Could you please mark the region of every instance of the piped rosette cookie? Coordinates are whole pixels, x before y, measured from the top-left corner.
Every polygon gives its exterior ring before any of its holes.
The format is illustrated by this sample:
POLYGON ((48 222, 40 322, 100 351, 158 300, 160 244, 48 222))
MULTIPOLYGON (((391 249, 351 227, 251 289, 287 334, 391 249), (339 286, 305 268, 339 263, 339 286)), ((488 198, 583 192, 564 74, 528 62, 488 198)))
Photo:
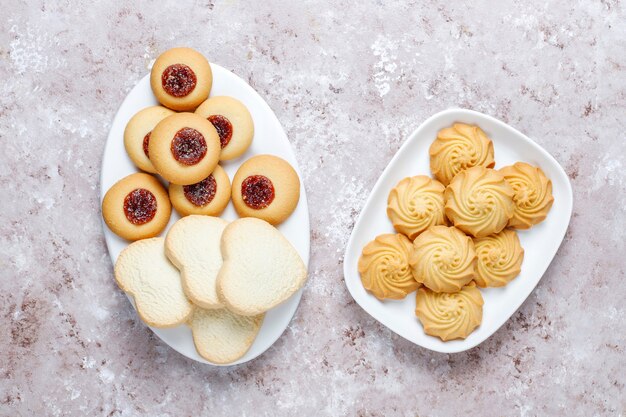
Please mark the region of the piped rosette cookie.
POLYGON ((514 191, 501 174, 494 170, 478 166, 460 172, 452 181, 446 189, 444 195, 446 200, 445 213, 455 226, 464 232, 475 237, 482 237, 499 232, 504 229, 514 213, 515 207, 513 200, 514 191))
POLYGON ((220 138, 221 152, 220 160, 230 160, 241 156, 249 147, 252 141, 254 134, 254 126, 252 117, 245 105, 238 100, 234 98, 226 96, 216 96, 208 99, 204 102, 196 109, 195 113, 207 119, 213 124, 217 131, 220 138))
POLYGON ((438 132, 437 138, 432 144, 429 150, 431 170, 436 179, 445 185, 449 184, 456 174, 468 168, 479 166, 490 168, 495 165, 493 143, 478 126, 460 123, 456 123, 451 127, 445 128, 438 132))
POLYGON ((483 307, 484 301, 479 290, 472 283, 453 293, 438 293, 424 287, 419 289, 416 296, 416 306, 415 313, 422 324, 426 334, 438 337, 444 341, 456 339, 464 339, 472 333, 482 322, 483 307))
POLYGON ((387 214, 392 223, 395 230, 406 235, 412 240, 425 230, 432 226, 446 224, 446 218, 444 212, 444 192, 445 188, 441 183, 426 176, 421 175, 402 179, 392 190, 389 195, 387 205, 387 214))
POLYGON ((521 246, 519 238, 514 230, 505 229, 499 233, 491 235, 486 237, 473 239, 477 256, 477 277, 473 280, 481 287, 499 287, 504 286, 520 274, 524 255, 524 251, 521 246))
POLYGON ((513 200, 515 204, 515 208, 513 216, 509 221, 508 226, 518 229, 527 229, 534 225, 543 221, 546 217, 552 206, 554 199, 552 195, 552 183, 545 175, 543 171, 539 168, 523 162, 518 162, 513 165, 502 168, 499 171, 514 190, 513 200))
POLYGON ((472 240, 457 228, 444 226, 433 226, 418 236, 413 243, 413 248, 409 262, 415 280, 436 292, 456 292, 466 285, 476 277, 476 254, 472 240))
POLYGON ((177 111, 190 111, 194 109, 208 97, 212 86, 213 77, 211 68, 209 63, 203 55, 191 48, 173 48, 161 54, 156 60, 151 70, 150 84, 153 92, 160 104, 177 111))
POLYGON ((220 149, 219 137, 213 125, 204 118, 192 113, 177 113, 166 118, 156 125, 152 132, 149 144, 149 151, 150 159, 158 173, 169 182, 182 185, 195 184, 207 178, 215 169, 219 161, 220 149))
POLYGON ((149 158, 149 143, 152 131, 157 124, 164 119, 175 112, 162 106, 151 106, 140 111, 133 116, 129 121, 124 132, 124 146, 130 158, 137 167, 142 170, 151 173, 158 173, 149 158))
POLYGON ((219 216, 227 206, 231 195, 231 184, 227 174, 221 166, 217 165, 214 171, 208 177, 197 183, 187 185, 169 184, 169 196, 173 206, 181 216, 185 216, 193 214, 213 216, 219 216))
POLYGON ((409 264, 409 257, 412 250, 411 241, 405 236, 401 234, 384 234, 378 236, 364 247, 358 263, 358 269, 364 288, 369 291, 380 300, 387 299, 403 299, 408 294, 416 290, 420 285, 413 277, 409 264))

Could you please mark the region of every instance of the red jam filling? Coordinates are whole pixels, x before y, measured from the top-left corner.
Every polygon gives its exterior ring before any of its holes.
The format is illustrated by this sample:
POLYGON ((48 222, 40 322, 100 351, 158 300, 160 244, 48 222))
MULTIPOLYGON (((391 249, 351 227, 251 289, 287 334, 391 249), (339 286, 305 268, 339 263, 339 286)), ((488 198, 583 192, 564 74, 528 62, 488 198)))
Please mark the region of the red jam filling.
POLYGON ((267 207, 271 204, 275 197, 275 192, 274 187, 270 179, 261 175, 253 175, 248 177, 242 182, 241 189, 242 197, 245 204, 252 209, 262 209, 267 207))
POLYGON ((207 118, 213 125, 217 131, 220 139, 220 144, 222 149, 227 146, 231 139, 232 138, 233 130, 232 124, 230 122, 227 118, 221 115, 212 115, 207 118))
POLYGON ((186 127, 177 131, 171 143, 171 151, 174 158, 179 162, 185 165, 195 165, 203 159, 207 152, 207 145, 204 137, 200 132, 192 128, 186 127))
POLYGON ((149 143, 151 135, 151 131, 144 136, 143 141, 143 150, 147 158, 148 157, 149 159, 149 143))
POLYGON ((178 98, 187 96, 189 94, 193 91, 197 83, 197 79, 193 70, 185 64, 175 64, 167 67, 162 74, 162 88, 170 95, 178 98))
POLYGON ((140 225, 150 222, 155 216, 157 208, 157 202, 155 196, 148 190, 141 188, 137 188, 129 193, 124 200, 123 207, 126 218, 133 224, 140 225))
POLYGON ((217 189, 217 182, 212 174, 203 180, 195 184, 183 186, 183 192, 188 201, 195 205, 200 207, 209 204, 215 197, 217 189))

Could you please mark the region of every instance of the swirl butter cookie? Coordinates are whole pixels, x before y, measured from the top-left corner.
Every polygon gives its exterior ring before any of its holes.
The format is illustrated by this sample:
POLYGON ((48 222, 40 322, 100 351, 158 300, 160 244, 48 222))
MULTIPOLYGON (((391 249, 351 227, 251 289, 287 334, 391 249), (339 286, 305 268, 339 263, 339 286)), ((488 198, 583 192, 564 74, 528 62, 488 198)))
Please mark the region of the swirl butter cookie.
POLYGON ((212 86, 213 79, 210 64, 202 54, 190 48, 173 48, 159 55, 152 68, 150 80, 152 91, 159 102, 168 108, 178 111, 190 111, 194 109, 208 97, 212 86))
POLYGON ((364 247, 358 263, 358 269, 364 288, 369 291, 380 300, 387 299, 403 299, 407 294, 416 290, 420 285, 413 277, 408 261, 412 246, 411 241, 405 236, 401 234, 384 234, 378 236, 364 247))
POLYGON ((415 314, 423 325, 425 333, 429 335, 438 337, 444 341, 456 339, 464 339, 476 329, 482 321, 482 307, 484 303, 481 292, 471 283, 454 293, 437 293, 427 288, 420 288, 417 293, 415 314))
POLYGON ((451 127, 445 128, 438 132, 437 138, 432 144, 429 150, 431 170, 436 179, 447 186, 456 174, 470 167, 479 166, 490 168, 495 165, 493 143, 478 126, 456 123, 451 127))
POLYGON ((171 205, 166 190, 155 177, 144 173, 135 173, 120 180, 109 189, 105 195, 102 204, 102 213, 105 223, 117 235, 128 240, 137 240, 156 236, 164 229, 169 220, 171 212, 171 205))
POLYGON ((219 216, 227 206, 231 195, 231 186, 229 178, 225 171, 221 166, 217 165, 213 173, 198 183, 187 185, 169 184, 169 194, 172 205, 181 216, 187 216, 193 214, 212 216, 219 216))
POLYGON ((414 279, 434 291, 451 293, 458 291, 476 277, 476 255, 472 239, 454 227, 440 226, 433 226, 418 236, 413 243, 413 250, 409 260, 414 279))
POLYGON ((241 156, 249 147, 252 141, 254 134, 254 127, 253 120, 247 108, 238 100, 234 98, 226 96, 216 96, 208 99, 204 102, 196 109, 195 113, 209 120, 215 127, 219 135, 222 150, 220 160, 230 160, 241 156))
POLYGON ((150 158, 157 172, 170 183, 185 185, 198 183, 207 177, 213 172, 219 161, 220 150, 219 137, 213 125, 204 118, 192 113, 178 113, 170 116, 158 123, 152 132, 148 147, 150 158))
POLYGON ((446 218, 444 212, 444 192, 445 188, 441 183, 426 176, 405 177, 390 192, 387 204, 387 213, 396 231, 404 234, 413 240, 421 233, 431 226, 446 224, 446 218))
POLYGON ((554 199, 552 195, 552 184, 540 168, 522 162, 518 162, 513 165, 502 168, 499 171, 514 190, 514 194, 513 199, 515 203, 515 210, 513 216, 509 221, 508 226, 518 229, 527 229, 545 219, 553 203, 554 199))
POLYGON ((444 196, 446 200, 445 213, 455 226, 466 233, 476 237, 482 237, 499 232, 504 229, 514 213, 515 207, 513 200, 514 191, 498 171, 478 166, 463 171, 456 175, 445 191, 444 196))
POLYGON ((473 280, 481 287, 500 287, 505 285, 520 274, 524 253, 516 232, 509 229, 505 229, 499 233, 491 235, 486 237, 474 239, 474 243, 477 256, 477 277, 473 280))
POLYGON ((254 217, 262 219, 273 225, 279 224, 288 218, 295 209, 298 203, 300 194, 300 183, 298 175, 291 165, 283 159, 270 155, 258 155, 249 159, 242 164, 234 176, 232 184, 232 200, 235 208, 240 217, 254 217))
POLYGON ((157 124, 164 119, 175 112, 162 106, 153 106, 144 109, 135 114, 129 121, 124 132, 124 143, 126 151, 133 162, 139 169, 151 173, 157 172, 149 158, 149 143, 152 131, 157 124))

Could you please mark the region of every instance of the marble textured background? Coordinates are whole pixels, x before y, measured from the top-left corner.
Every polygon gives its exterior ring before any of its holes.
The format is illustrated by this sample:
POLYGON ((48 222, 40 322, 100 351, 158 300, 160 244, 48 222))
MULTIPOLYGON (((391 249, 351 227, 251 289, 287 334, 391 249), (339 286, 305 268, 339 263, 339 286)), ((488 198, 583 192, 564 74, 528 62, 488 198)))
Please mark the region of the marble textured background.
POLYGON ((480 2, 417 1, 197 2, 159 1, 81 2, 6 0, 0 2, 0 183, 5 193, 0 212, 0 264, 4 272, 0 290, 0 416, 97 415, 107 416, 276 415, 445 416, 626 415, 625 319, 626 157, 626 14, 619 0, 586 1, 480 2), (101 229, 99 206, 99 170, 106 134, 119 104, 159 52, 176 45, 193 46, 248 81, 266 99, 284 125, 302 169, 311 209, 312 251, 309 280, 299 310, 285 334, 270 350, 252 363, 228 369, 217 369, 189 361, 164 345, 143 326, 115 284, 101 229), (504 120, 540 143, 565 167, 575 191, 574 213, 566 239, 538 287, 511 320, 483 345, 462 354, 444 355, 421 349, 389 332, 354 303, 343 284, 342 253, 357 214, 376 179, 408 134, 432 113, 454 106, 476 109, 504 120))

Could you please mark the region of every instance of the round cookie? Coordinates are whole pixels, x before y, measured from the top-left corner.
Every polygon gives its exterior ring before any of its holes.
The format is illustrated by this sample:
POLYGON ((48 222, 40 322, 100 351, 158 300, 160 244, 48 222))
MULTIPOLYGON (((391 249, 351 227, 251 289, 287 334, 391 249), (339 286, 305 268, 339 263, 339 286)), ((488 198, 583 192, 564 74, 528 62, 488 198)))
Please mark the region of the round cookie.
POLYGON ((172 48, 162 53, 156 60, 152 68, 150 80, 153 93, 161 104, 171 109, 179 111, 190 111, 194 109, 208 97, 211 89, 213 80, 211 66, 203 55, 191 48, 172 48))
POLYGON ((416 297, 416 306, 415 313, 422 324, 426 334, 438 337, 444 341, 456 339, 464 339, 472 333, 482 322, 483 307, 484 301, 479 290, 472 283, 459 291, 452 293, 437 293, 423 287, 418 290, 416 297))
POLYGON ((107 226, 117 235, 128 240, 137 240, 156 236, 165 228, 169 220, 171 212, 171 207, 167 192, 158 180, 149 174, 141 173, 135 173, 124 178, 113 185, 105 194, 102 204, 102 215, 107 226))
POLYGON ((552 195, 552 184, 540 168, 522 162, 518 162, 513 165, 502 168, 499 171, 514 190, 514 194, 513 199, 515 203, 515 210, 513 216, 509 221, 508 226, 518 229, 527 229, 534 225, 543 221, 546 217, 552 206, 554 199, 552 195))
POLYGON ((229 178, 224 169, 218 165, 213 172, 205 179, 195 184, 185 185, 169 184, 169 196, 172 204, 178 213, 182 216, 194 214, 213 216, 219 216, 228 204, 231 194, 231 186, 229 178))
POLYGON ((472 240, 457 228, 444 226, 433 226, 418 236, 413 243, 413 251, 410 257, 409 261, 413 275, 416 281, 421 283, 433 291, 450 293, 458 291, 476 277, 476 254, 472 240))
POLYGON ((161 106, 152 106, 141 110, 130 119, 124 131, 124 145, 127 152, 132 161, 140 169, 152 173, 157 172, 149 158, 149 153, 148 146, 152 131, 157 124, 165 118, 173 114, 173 111, 161 106))
POLYGON ((497 233, 504 229, 514 213, 515 207, 513 200, 514 191, 501 174, 497 171, 478 166, 463 171, 456 175, 444 192, 444 196, 446 201, 445 212, 447 216, 457 228, 474 237, 482 237, 497 233))
POLYGON ((524 255, 524 251, 521 246, 519 238, 515 230, 505 229, 499 233, 485 237, 474 239, 474 243, 477 256, 477 276, 474 280, 479 287, 500 287, 505 285, 520 274, 524 255))
POLYGON ((214 170, 219 160, 220 150, 219 137, 213 125, 207 120, 193 113, 176 113, 159 122, 152 132, 148 147, 150 159, 158 173, 169 182, 183 185, 194 184, 208 177, 214 170))
POLYGON ((413 241, 418 235, 431 226, 446 224, 447 220, 444 211, 444 192, 445 188, 441 183, 426 176, 421 175, 402 179, 392 190, 389 195, 387 205, 387 214, 397 232, 405 234, 413 241))
POLYGON ((232 199, 235 208, 240 217, 254 217, 262 219, 274 225, 280 224, 290 216, 297 206, 300 194, 300 182, 297 174, 288 162, 275 156, 269 155, 258 155, 249 159, 242 164, 233 178, 232 189, 232 199))
POLYGON ((254 127, 253 120, 247 108, 238 100, 234 98, 226 96, 216 96, 208 99, 204 102, 196 109, 195 113, 209 120, 215 127, 220 137, 220 142, 222 150, 220 160, 230 160, 241 156, 249 147, 252 141, 254 134, 254 127))
POLYGON ((387 299, 404 299, 407 294, 416 290, 420 285, 413 277, 408 261, 412 248, 411 241, 405 236, 401 234, 384 234, 378 236, 364 247, 358 263, 358 269, 364 288, 369 291, 380 300, 387 299))
POLYGON ((446 186, 450 183, 456 174, 468 168, 476 166, 482 166, 490 168, 495 165, 493 143, 478 126, 456 123, 452 127, 446 128, 439 131, 436 139, 432 144, 429 150, 431 170, 436 179, 446 186))

